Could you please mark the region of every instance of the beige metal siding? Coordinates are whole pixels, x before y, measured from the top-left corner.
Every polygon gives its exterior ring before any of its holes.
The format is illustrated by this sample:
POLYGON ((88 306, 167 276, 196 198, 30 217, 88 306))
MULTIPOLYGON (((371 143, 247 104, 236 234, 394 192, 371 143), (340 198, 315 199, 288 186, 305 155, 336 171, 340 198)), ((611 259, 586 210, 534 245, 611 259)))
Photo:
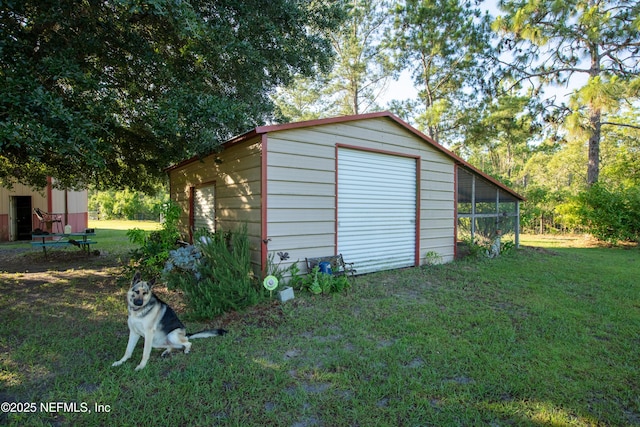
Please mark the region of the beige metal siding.
POLYGON ((281 264, 282 268, 298 260, 303 262, 305 257, 319 256, 333 253, 335 244, 335 146, 315 139, 317 135, 316 128, 299 129, 301 130, 269 133, 267 161, 267 179, 268 202, 267 214, 268 252, 273 253, 281 251, 289 253, 290 259, 281 264))
POLYGON ((67 224, 71 226, 71 230, 74 232, 82 231, 88 227, 88 191, 67 191, 65 196, 65 190, 51 189, 52 205, 51 212, 63 214, 63 224, 67 224))
POLYGON ((391 120, 382 117, 378 118, 271 132, 268 136, 267 175, 268 202, 267 219, 270 252, 284 251, 289 252, 292 261, 309 257, 333 254, 336 249, 336 194, 336 145, 343 145, 420 157, 420 231, 419 252, 422 263, 427 252, 436 251, 445 262, 454 258, 454 163, 452 159, 430 146, 415 135, 391 120))
POLYGON ((259 139, 234 145, 218 153, 206 157, 201 161, 197 160, 174 169, 169 172, 171 184, 170 193, 171 199, 177 202, 181 207, 180 228, 185 237, 189 235, 190 196, 192 187, 196 187, 215 182, 215 225, 217 230, 233 230, 243 224, 247 224, 252 248, 252 261, 258 271, 261 264, 261 145, 259 139))
POLYGON ((37 207, 45 211, 48 210, 46 194, 46 189, 39 191, 25 185, 20 184, 16 184, 10 189, 0 186, 0 214, 9 214, 10 208, 10 198, 13 196, 32 196, 32 203, 33 209, 37 207))
POLYGON ((70 214, 83 213, 87 213, 88 201, 88 193, 86 190, 82 191, 67 191, 66 198, 66 211, 65 208, 65 191, 62 190, 52 189, 52 211, 58 213, 66 213, 70 214))
MULTIPOLYGON (((37 207, 45 211, 48 209, 47 205, 46 190, 37 191, 32 188, 22 184, 16 184, 10 189, 0 186, 0 241, 16 240, 16 223, 15 212, 11 212, 11 198, 17 196, 31 196, 31 201, 32 209, 37 207)), ((32 217, 32 228, 36 228, 38 223, 34 215, 32 217)))

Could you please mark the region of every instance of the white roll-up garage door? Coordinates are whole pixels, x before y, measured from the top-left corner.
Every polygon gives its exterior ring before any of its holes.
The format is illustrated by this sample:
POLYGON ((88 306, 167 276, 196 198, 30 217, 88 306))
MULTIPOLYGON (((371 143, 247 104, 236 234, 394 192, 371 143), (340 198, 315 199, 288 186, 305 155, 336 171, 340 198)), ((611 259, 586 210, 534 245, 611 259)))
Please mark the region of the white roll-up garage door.
POLYGON ((358 274, 415 265, 416 225, 416 159, 353 149, 341 148, 338 151, 338 251, 343 254, 346 262, 354 262, 358 274))
POLYGON ((206 185, 208 186, 195 187, 193 193, 193 224, 192 224, 194 231, 205 229, 210 232, 215 232, 215 185, 206 185))

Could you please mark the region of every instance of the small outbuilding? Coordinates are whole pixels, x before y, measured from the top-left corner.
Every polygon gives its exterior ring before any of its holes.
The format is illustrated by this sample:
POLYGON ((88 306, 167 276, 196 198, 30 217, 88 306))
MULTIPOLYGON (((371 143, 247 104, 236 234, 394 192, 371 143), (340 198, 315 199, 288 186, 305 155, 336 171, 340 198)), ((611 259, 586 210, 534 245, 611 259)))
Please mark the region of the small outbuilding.
POLYGON ((62 190, 56 189, 53 183, 53 179, 49 179, 48 187, 38 190, 22 184, 16 184, 11 188, 0 187, 0 241, 31 240, 33 231, 39 228, 51 232, 63 232, 66 224, 70 225, 73 231, 82 231, 88 226, 88 194, 86 190, 80 191, 62 190), (45 213, 53 214, 56 221, 42 221, 35 213, 36 208, 45 213))
POLYGON ((264 271, 269 253, 288 252, 290 259, 282 264, 299 261, 304 273, 304 258, 342 254, 346 262, 354 262, 358 274, 419 265, 432 261, 447 262, 456 258, 458 235, 463 229, 471 236, 487 228, 502 234, 513 233, 518 245, 519 205, 522 197, 498 181, 488 176, 388 111, 368 114, 258 127, 225 143, 221 150, 204 157, 188 159, 168 169, 171 199, 180 204, 183 213, 180 224, 185 235, 193 236, 194 231, 203 228, 212 232, 232 230, 246 223, 252 243, 252 259, 257 271, 264 271))

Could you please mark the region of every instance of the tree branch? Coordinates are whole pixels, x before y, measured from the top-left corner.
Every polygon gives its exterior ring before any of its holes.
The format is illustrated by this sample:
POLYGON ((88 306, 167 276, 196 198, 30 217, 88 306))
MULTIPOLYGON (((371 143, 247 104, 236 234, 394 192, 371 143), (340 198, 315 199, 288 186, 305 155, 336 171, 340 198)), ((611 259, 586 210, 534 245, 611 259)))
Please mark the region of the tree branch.
POLYGON ((623 123, 611 122, 604 121, 600 123, 602 126, 607 125, 615 126, 633 128, 631 129, 636 129, 640 130, 640 125, 628 124, 623 123))

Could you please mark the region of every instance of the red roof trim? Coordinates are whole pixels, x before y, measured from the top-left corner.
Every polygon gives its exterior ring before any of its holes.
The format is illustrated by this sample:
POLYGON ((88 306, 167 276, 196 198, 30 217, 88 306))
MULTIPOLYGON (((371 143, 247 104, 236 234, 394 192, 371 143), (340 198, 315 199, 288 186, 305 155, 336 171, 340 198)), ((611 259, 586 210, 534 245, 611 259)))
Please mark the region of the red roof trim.
MULTIPOLYGON (((423 133, 413 127, 389 111, 381 111, 372 113, 334 117, 282 124, 259 126, 252 130, 236 137, 232 138, 223 144, 223 149, 267 133, 309 127, 348 122, 376 118, 388 118, 415 135, 434 148, 451 158, 458 164, 467 168, 520 200, 525 200, 525 198, 512 190, 494 178, 479 170, 423 133)), ((196 156, 168 168, 164 171, 169 172, 175 169, 200 159, 196 156)))
POLYGON ((378 112, 363 114, 342 116, 304 121, 291 123, 261 126, 254 130, 258 133, 264 133, 308 127, 339 123, 380 117, 396 117, 388 111, 381 111, 383 112, 378 112))

